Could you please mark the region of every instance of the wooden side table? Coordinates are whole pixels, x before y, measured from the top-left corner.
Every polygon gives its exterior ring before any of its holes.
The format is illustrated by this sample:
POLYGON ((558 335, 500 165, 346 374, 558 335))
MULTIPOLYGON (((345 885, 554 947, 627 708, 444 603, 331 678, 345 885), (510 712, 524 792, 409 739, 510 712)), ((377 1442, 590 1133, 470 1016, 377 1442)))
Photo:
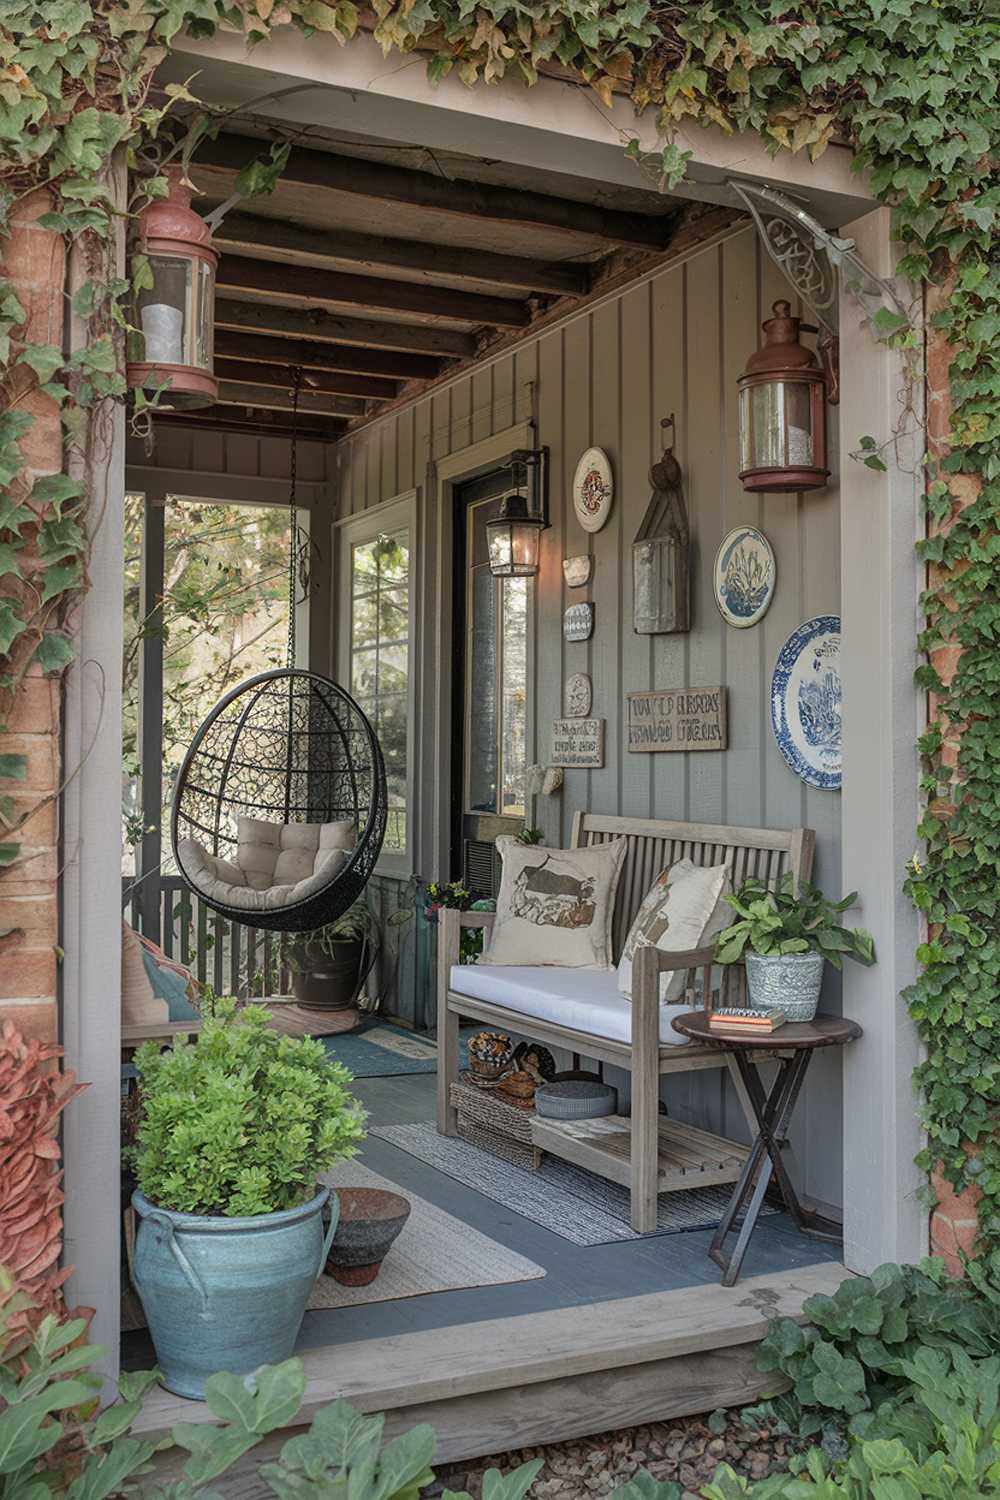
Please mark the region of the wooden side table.
POLYGON ((836 1244, 842 1240, 841 1226, 801 1206, 782 1159, 781 1146, 814 1051, 825 1046, 842 1046, 861 1037, 863 1029, 852 1020, 819 1013, 810 1023, 787 1023, 771 1034, 745 1034, 712 1032, 705 1011, 690 1012, 675 1019, 673 1028, 690 1039, 731 1050, 754 1111, 758 1131, 708 1253, 723 1270, 722 1285, 731 1286, 736 1282, 772 1176, 776 1179, 786 1207, 799 1231, 836 1244), (761 1054, 772 1054, 778 1065, 777 1077, 767 1093, 751 1060, 762 1061, 761 1054), (724 1246, 742 1210, 744 1214, 732 1253, 727 1257, 724 1246))

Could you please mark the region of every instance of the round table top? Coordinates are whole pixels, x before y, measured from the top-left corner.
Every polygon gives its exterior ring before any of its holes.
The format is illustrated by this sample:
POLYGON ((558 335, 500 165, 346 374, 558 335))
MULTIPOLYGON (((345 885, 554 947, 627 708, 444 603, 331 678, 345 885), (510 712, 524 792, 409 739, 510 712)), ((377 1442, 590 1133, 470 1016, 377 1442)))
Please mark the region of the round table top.
POLYGON ((735 1048, 799 1050, 842 1045, 862 1037, 862 1028, 853 1020, 819 1012, 810 1023, 786 1023, 773 1032, 758 1033, 746 1032, 721 1032, 710 1029, 706 1011, 693 1011, 675 1018, 673 1026, 678 1032, 700 1042, 735 1048))

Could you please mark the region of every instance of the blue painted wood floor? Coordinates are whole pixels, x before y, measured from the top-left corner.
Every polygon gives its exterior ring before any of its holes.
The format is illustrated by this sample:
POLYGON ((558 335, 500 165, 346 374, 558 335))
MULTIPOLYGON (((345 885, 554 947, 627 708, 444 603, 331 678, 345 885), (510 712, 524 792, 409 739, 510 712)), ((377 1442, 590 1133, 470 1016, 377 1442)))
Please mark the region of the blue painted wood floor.
MULTIPOLYGON (((699 1230, 587 1247, 579 1246, 513 1212, 387 1142, 369 1136, 359 1156, 368 1168, 427 1200, 545 1268, 545 1278, 506 1285, 455 1290, 345 1308, 306 1312, 298 1348, 304 1349, 540 1311, 717 1282, 720 1273, 707 1254, 711 1230, 699 1230)), ((799 1235, 785 1213, 761 1218, 744 1263, 743 1277, 797 1268, 823 1261, 840 1261, 839 1248, 799 1235)), ((352 1087, 369 1112, 371 1126, 429 1120, 435 1113, 435 1075, 414 1074, 397 1077, 358 1079, 352 1087)), ((153 1357, 145 1334, 126 1336, 126 1364, 140 1368, 153 1357)))

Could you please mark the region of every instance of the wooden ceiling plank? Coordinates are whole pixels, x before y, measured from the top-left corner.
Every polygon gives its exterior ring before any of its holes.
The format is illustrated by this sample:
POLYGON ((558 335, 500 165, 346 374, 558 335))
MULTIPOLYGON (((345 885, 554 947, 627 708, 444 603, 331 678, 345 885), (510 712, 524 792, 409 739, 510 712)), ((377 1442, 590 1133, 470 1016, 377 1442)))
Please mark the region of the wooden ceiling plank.
POLYGON ((224 254, 219 263, 216 286, 227 291, 253 291, 280 297, 294 297, 361 308, 377 308, 430 317, 440 317, 481 325, 524 327, 531 321, 531 309, 527 302, 418 283, 363 276, 289 263, 280 263, 224 254))
MULTIPOLYGON (((391 205, 404 204, 454 215, 557 230, 591 237, 606 244, 665 250, 672 237, 675 212, 646 215, 555 197, 538 192, 446 178, 431 172, 413 170, 365 158, 357 158, 294 145, 282 174, 283 181, 377 199, 391 205)), ((259 156, 265 141, 228 134, 199 144, 195 166, 202 165, 235 173, 259 156)))
MULTIPOLYGON (((256 407, 291 413, 293 406, 292 397, 286 386, 284 390, 264 384, 254 385, 222 379, 219 386, 218 405, 256 407)), ((300 395, 299 410, 303 417, 320 416, 345 417, 364 414, 366 407, 364 399, 336 397, 325 394, 304 394, 300 395)))
POLYGON ((589 292, 592 278, 591 266, 584 264, 542 262, 528 258, 423 241, 414 241, 344 230, 331 233, 280 220, 230 212, 214 235, 215 244, 242 249, 253 246, 280 254, 299 253, 320 260, 350 261, 374 272, 389 267, 434 274, 459 281, 471 280, 538 293, 583 297, 589 292))
MULTIPOLYGON (((315 393, 372 398, 378 400, 392 399, 399 391, 398 381, 377 377, 332 371, 307 371, 304 377, 300 394, 303 400, 315 393)), ((223 357, 215 359, 214 368, 219 379, 228 382, 272 387, 289 392, 292 386, 291 371, 288 365, 246 361, 223 357)))
POLYGON ((215 331, 214 344, 216 357, 251 360, 310 369, 329 370, 384 376, 401 380, 435 378, 446 366, 446 362, 438 357, 401 351, 370 349, 354 345, 287 339, 220 328, 215 331))
MULTIPOLYGON (((254 414, 241 415, 241 408, 219 404, 195 411, 159 412, 154 415, 154 423, 193 427, 218 432, 230 432, 292 439, 293 431, 290 421, 284 413, 260 411, 254 414)), ((295 430, 296 438, 303 441, 334 441, 347 429, 346 419, 311 416, 306 421, 298 424, 295 430)))
POLYGON ((334 314, 319 308, 304 309, 218 297, 215 310, 216 326, 283 336, 353 344, 363 348, 394 349, 438 355, 451 358, 470 358, 477 352, 478 340, 474 334, 438 326, 364 319, 334 314))

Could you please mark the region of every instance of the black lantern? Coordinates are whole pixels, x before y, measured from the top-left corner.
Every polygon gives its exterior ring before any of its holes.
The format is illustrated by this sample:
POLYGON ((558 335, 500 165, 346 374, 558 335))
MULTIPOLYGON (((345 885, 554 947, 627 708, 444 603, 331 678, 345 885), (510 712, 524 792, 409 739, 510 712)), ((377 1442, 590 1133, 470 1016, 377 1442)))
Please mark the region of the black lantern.
POLYGON ((548 449, 515 450, 505 466, 511 475, 511 491, 502 499, 497 516, 486 524, 487 545, 491 572, 495 577, 522 577, 535 575, 539 568, 540 534, 548 525, 548 449))

